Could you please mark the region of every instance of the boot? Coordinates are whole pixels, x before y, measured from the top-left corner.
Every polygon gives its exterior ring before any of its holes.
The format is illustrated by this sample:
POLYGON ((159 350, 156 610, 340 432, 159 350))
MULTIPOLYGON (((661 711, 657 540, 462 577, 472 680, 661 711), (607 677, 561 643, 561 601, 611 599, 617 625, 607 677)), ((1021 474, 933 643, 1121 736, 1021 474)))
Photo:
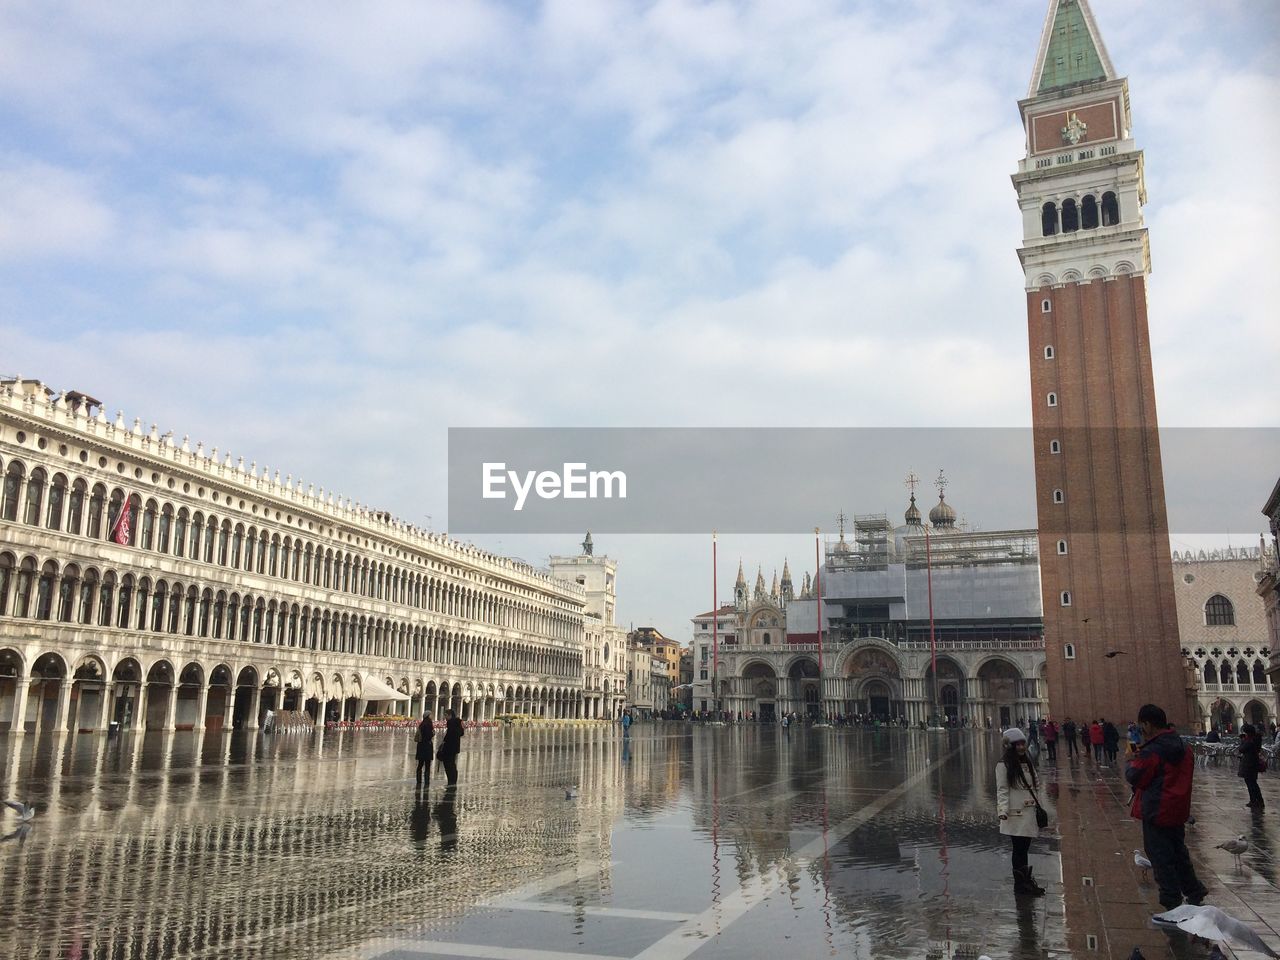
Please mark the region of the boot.
POLYGON ((1014 868, 1013 872, 1015 888, 1015 895, 1042 896, 1046 891, 1037 885, 1032 877, 1030 867, 1014 868))

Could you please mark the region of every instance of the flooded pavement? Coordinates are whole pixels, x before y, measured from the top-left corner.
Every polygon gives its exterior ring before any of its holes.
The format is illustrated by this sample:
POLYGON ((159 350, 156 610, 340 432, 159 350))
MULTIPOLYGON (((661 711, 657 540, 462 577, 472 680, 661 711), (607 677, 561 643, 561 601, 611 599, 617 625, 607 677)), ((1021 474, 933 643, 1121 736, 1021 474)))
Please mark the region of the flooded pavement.
MULTIPOLYGON (((551 957, 838 957, 948 960, 986 953, 994 959, 1068 957, 1069 928, 1056 841, 1038 840, 1031 857, 1049 896, 1017 903, 1011 893, 1007 845, 995 828, 993 775, 998 739, 985 733, 694 727, 675 724, 639 724, 626 739, 612 726, 473 731, 466 737, 456 794, 436 779, 424 799, 414 796, 412 746, 407 731, 249 735, 153 734, 108 740, 94 735, 41 740, 0 736, 0 793, 37 803, 39 814, 23 837, 9 812, 0 823, 0 868, 6 899, 0 956, 29 958, 156 957, 372 958, 457 957, 545 960, 551 957)), ((1115 772, 1063 770, 1064 791, 1114 812, 1115 772)), ((1253 883, 1273 898, 1270 841, 1261 841, 1253 883)), ((1209 770, 1205 803, 1238 785, 1209 770)))

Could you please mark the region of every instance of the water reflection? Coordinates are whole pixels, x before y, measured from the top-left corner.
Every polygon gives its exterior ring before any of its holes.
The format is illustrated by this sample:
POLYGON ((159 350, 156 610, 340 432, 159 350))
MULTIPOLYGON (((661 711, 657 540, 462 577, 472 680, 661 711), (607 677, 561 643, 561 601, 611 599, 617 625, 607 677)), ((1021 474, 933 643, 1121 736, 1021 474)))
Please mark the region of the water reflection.
POLYGON ((586 943, 592 953, 611 954, 619 945, 589 942, 603 927, 597 907, 710 916, 717 937, 697 951, 698 957, 759 955, 763 944, 791 956, 959 957, 973 944, 996 944, 996 956, 1037 957, 1061 945, 1061 905, 1016 904, 1008 891, 1008 849, 994 826, 993 748, 981 734, 729 727, 641 724, 626 739, 609 727, 505 731, 468 736, 458 789, 414 790, 413 746, 406 733, 319 732, 273 737, 230 732, 0 739, 4 795, 28 795, 44 807, 33 828, 0 844, 0 867, 13 907, 0 930, 0 956, 134 958, 172 956, 293 958, 337 953, 386 936, 465 936, 469 918, 487 917, 517 889, 564 922, 531 924, 546 940, 506 944, 553 951, 586 943), (754 890, 760 906, 743 914, 726 906, 743 889, 754 890))

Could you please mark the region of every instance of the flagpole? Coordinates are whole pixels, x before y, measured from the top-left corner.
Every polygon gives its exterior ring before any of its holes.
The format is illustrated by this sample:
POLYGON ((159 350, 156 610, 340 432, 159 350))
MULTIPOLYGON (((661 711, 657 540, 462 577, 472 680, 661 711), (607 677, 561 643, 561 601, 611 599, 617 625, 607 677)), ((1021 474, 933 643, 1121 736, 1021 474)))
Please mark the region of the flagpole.
POLYGON ((823 684, 824 667, 823 656, 823 633, 822 600, 820 532, 820 527, 815 527, 815 588, 816 596, 818 657, 819 683, 819 715, 817 720, 818 724, 825 724, 825 700, 823 684))
POLYGON ((712 611, 713 621, 713 659, 712 682, 712 700, 715 721, 720 721, 720 712, 718 684, 718 621, 719 617, 718 594, 718 578, 717 574, 718 564, 716 531, 713 531, 713 607, 712 611))

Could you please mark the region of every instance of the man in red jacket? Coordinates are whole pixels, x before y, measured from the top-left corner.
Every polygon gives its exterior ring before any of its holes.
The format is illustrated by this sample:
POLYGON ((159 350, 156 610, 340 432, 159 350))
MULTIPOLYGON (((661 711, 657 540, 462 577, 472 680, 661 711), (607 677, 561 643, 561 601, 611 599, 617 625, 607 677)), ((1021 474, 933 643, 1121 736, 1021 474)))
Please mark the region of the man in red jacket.
POLYGON ((1160 902, 1167 911, 1180 906, 1184 898, 1193 905, 1200 905, 1208 892, 1195 874, 1185 843, 1185 824, 1189 818, 1194 764, 1194 758, 1160 707, 1148 703, 1139 710, 1138 723, 1143 739, 1136 753, 1127 763, 1125 777, 1134 790, 1131 816, 1142 821, 1144 845, 1159 890, 1160 902))

